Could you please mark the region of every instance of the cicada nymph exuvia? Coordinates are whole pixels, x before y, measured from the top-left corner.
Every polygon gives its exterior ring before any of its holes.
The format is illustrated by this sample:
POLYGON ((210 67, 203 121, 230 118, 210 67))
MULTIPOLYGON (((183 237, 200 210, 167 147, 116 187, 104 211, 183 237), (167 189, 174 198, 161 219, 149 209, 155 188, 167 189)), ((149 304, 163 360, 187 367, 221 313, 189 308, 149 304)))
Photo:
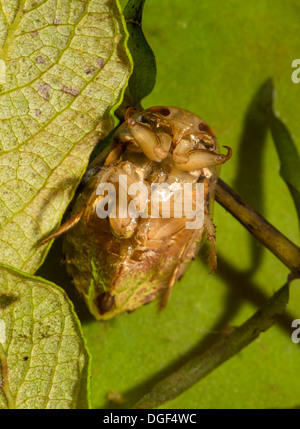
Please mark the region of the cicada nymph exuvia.
POLYGON ((200 117, 186 110, 173 107, 158 106, 141 111, 129 108, 126 113, 125 122, 114 132, 113 147, 104 160, 100 157, 95 160, 85 176, 83 190, 78 197, 69 220, 46 240, 54 238, 66 232, 64 247, 67 269, 76 287, 83 295, 92 314, 99 319, 108 319, 124 312, 132 311, 156 298, 160 298, 160 307, 165 306, 175 281, 181 277, 188 264, 194 259, 205 237, 211 242, 211 269, 216 268, 216 236, 212 216, 215 183, 219 175, 220 166, 231 157, 231 150, 227 145, 227 155, 221 154, 214 132, 200 117), (202 221, 194 227, 193 220, 198 212, 202 221), (203 199, 199 213, 196 209, 200 195, 203 199), (197 195, 199 183, 203 194, 197 195))

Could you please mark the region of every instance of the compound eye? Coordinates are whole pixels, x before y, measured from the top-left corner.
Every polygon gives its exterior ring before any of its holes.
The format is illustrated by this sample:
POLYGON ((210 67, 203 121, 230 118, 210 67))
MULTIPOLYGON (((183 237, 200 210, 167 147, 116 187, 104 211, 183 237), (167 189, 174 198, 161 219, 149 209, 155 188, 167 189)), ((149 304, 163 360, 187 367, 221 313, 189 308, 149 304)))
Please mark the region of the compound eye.
POLYGON ((200 135, 198 134, 196 135, 200 137, 200 141, 204 146, 205 147, 209 149, 213 149, 215 148, 216 140, 216 136, 212 129, 205 122, 201 122, 198 126, 199 132, 200 130, 200 135))
POLYGON ((198 125, 199 131, 208 135, 214 139, 216 138, 216 136, 211 128, 204 122, 203 122, 198 125))
POLYGON ((146 110, 153 112, 153 113, 157 113, 163 116, 169 116, 170 114, 170 109, 166 108, 168 107, 160 106, 156 106, 158 107, 153 107, 146 110))

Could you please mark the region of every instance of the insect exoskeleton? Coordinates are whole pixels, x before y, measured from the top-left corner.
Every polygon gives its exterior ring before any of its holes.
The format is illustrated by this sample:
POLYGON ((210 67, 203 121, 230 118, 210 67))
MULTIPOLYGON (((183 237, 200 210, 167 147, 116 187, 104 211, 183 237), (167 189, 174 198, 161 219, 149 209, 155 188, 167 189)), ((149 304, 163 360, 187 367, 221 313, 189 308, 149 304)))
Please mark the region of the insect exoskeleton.
POLYGON ((83 295, 92 314, 99 319, 109 319, 121 313, 131 311, 159 297, 161 307, 165 306, 175 281, 181 277, 185 269, 197 253, 205 237, 211 242, 211 269, 216 268, 216 239, 215 228, 211 218, 215 185, 222 164, 231 157, 231 150, 228 146, 226 155, 221 154, 214 132, 200 117, 186 110, 174 107, 159 106, 140 111, 130 108, 126 111, 125 122, 114 132, 112 149, 104 160, 101 155, 94 160, 83 181, 84 187, 78 197, 69 220, 46 240, 54 238, 66 232, 64 247, 67 269, 76 287, 83 295))

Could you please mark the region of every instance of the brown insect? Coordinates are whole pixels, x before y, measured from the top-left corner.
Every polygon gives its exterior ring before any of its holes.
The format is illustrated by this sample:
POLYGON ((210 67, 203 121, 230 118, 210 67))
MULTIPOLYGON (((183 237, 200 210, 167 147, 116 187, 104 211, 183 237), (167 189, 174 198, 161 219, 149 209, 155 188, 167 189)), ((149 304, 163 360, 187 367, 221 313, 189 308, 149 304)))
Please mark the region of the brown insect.
POLYGON ((231 158, 231 150, 227 145, 227 155, 221 155, 214 131, 199 117, 184 109, 159 106, 140 111, 130 108, 126 112, 125 122, 116 130, 113 139, 113 148, 103 161, 103 157, 96 158, 84 179, 84 187, 73 208, 71 218, 43 243, 68 231, 64 241, 67 269, 76 287, 83 295, 92 314, 99 319, 108 319, 126 311, 132 311, 160 296, 160 307, 165 306, 175 281, 181 277, 185 269, 198 252, 205 236, 211 243, 211 268, 216 269, 216 237, 215 228, 211 218, 215 184, 222 164, 231 158), (186 228, 193 220, 197 203, 197 184, 202 184, 203 194, 202 222, 199 227, 186 228), (187 187, 190 191, 187 198, 183 193, 187 187), (185 203, 189 203, 190 210, 186 210, 185 203), (165 206, 169 204, 166 217, 165 206))

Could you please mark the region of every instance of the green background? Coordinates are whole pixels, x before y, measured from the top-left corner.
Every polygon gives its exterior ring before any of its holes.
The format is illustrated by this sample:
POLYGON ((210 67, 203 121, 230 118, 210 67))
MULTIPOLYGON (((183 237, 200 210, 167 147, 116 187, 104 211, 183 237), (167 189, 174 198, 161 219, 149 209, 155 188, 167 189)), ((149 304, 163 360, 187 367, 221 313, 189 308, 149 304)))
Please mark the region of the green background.
MULTIPOLYGON (((272 140, 257 109, 256 94, 267 79, 271 77, 277 92, 276 109, 291 132, 298 148, 300 143, 300 85, 292 82, 292 61, 300 56, 300 10, 297 0, 260 0, 245 2, 238 1, 148 0, 145 6, 143 24, 145 34, 155 54, 157 63, 157 82, 153 92, 143 101, 143 106, 172 105, 191 110, 203 118, 214 130, 221 145, 229 145, 233 150, 233 158, 222 168, 221 177, 269 221, 290 239, 299 244, 298 218, 287 187, 279 175, 279 160, 272 140)), ((66 288, 78 313, 92 358, 92 382, 91 399, 93 408, 110 408, 121 406, 108 401, 107 396, 110 391, 120 392, 125 397, 123 407, 131 407, 149 387, 189 357, 204 349, 233 326, 241 324, 285 282, 288 271, 268 250, 264 248, 228 213, 216 202, 214 221, 217 228, 218 272, 210 274, 205 260, 199 258, 194 261, 182 281, 176 285, 166 310, 158 315, 156 302, 146 306, 133 313, 123 315, 107 322, 94 321, 70 284, 60 259, 61 239, 57 240, 39 274, 66 288)), ((300 347, 291 341, 291 321, 300 317, 300 280, 291 284, 291 294, 287 312, 276 325, 240 353, 172 402, 165 404, 165 408, 292 408, 300 406, 300 382, 299 375, 300 347)))

